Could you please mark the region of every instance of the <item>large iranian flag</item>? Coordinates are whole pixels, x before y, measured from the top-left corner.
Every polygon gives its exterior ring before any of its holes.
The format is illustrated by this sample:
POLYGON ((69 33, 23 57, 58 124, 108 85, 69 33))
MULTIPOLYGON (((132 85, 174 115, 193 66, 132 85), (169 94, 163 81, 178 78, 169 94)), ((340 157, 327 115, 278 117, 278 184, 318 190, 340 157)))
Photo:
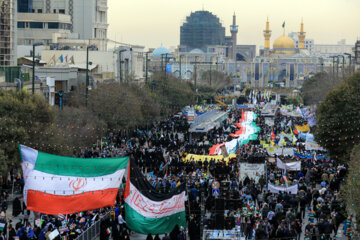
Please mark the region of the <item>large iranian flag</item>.
POLYGON ((117 193, 128 164, 129 157, 115 158, 103 158, 89 159, 66 157, 49 154, 21 145, 19 147, 22 160, 22 166, 25 183, 24 190, 24 200, 28 209, 37 212, 54 215, 61 214, 70 214, 114 205, 117 193))
POLYGON ((127 226, 133 231, 144 234, 159 234, 170 233, 176 225, 186 227, 185 208, 185 192, 184 186, 180 186, 167 193, 159 193, 153 188, 133 162, 132 161, 128 171, 125 193, 125 213, 127 226))

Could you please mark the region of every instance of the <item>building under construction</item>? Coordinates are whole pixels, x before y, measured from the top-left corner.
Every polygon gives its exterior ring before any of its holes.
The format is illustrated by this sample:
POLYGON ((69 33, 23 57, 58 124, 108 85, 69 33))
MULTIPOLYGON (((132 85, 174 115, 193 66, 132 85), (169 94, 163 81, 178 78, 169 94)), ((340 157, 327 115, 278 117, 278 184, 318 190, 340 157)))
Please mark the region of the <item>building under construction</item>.
POLYGON ((16 11, 17 13, 16 6, 16 0, 0 0, 0 66, 12 66, 16 65, 16 11))
POLYGON ((180 33, 180 45, 187 46, 190 50, 197 48, 201 49, 209 45, 225 45, 225 29, 220 22, 219 18, 210 12, 206 11, 196 11, 186 18, 186 22, 181 26, 180 33))

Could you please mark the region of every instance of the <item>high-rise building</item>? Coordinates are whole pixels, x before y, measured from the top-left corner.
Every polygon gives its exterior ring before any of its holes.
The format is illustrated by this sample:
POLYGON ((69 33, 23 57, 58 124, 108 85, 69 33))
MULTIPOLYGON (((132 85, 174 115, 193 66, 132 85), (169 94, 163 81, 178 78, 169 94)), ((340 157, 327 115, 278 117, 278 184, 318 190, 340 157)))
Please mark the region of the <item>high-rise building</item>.
POLYGON ((62 38, 80 39, 85 40, 96 40, 96 45, 99 50, 103 50, 107 49, 107 0, 19 0, 18 5, 18 42, 18 57, 31 55, 32 45, 39 42, 46 44, 58 43, 57 39, 62 38))
MULTIPOLYGON (((108 26, 107 21, 107 0, 32 0, 32 12, 37 13, 42 13, 63 14, 71 16, 72 26, 71 31, 79 34, 80 39, 107 39, 107 30, 108 26)), ((21 0, 25 2, 27 0, 21 0)))
POLYGON ((0 66, 9 66, 16 65, 17 61, 16 60, 16 4, 16 0, 0 0, 0 66))
POLYGON ((225 45, 225 29, 220 22, 219 18, 208 11, 197 11, 192 13, 186 18, 186 22, 181 26, 180 31, 180 46, 186 46, 188 51, 197 48, 202 49, 209 45, 225 45))

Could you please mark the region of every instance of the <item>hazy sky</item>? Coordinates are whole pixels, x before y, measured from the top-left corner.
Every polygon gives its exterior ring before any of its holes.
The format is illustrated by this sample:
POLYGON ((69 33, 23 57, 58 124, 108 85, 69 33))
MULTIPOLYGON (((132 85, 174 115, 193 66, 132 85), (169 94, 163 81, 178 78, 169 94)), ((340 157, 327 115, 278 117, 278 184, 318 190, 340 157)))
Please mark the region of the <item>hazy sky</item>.
POLYGON ((239 25, 238 44, 249 44, 264 45, 263 31, 265 27, 266 18, 269 17, 272 32, 271 43, 282 34, 281 24, 286 20, 286 33, 300 30, 301 17, 303 18, 308 38, 313 38, 316 43, 323 43, 333 44, 344 38, 346 39, 348 44, 353 44, 360 35, 360 0, 108 0, 108 8, 109 38, 126 43, 142 45, 146 47, 156 47, 161 45, 168 47, 180 45, 180 28, 186 17, 192 12, 204 9, 209 11, 218 16, 226 30, 226 35, 230 35, 229 28, 232 21, 232 16, 235 11, 237 18, 237 25, 239 25))

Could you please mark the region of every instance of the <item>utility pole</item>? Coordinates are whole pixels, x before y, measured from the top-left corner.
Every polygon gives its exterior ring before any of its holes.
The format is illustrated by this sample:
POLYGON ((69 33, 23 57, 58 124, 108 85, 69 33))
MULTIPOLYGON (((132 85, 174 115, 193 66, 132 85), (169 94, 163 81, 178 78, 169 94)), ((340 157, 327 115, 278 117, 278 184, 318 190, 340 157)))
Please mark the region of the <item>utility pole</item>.
POLYGON ((40 46, 44 44, 42 43, 37 43, 33 44, 33 55, 32 53, 33 57, 32 72, 32 93, 34 96, 35 90, 35 48, 36 46, 40 46))
POLYGON ((161 54, 161 71, 163 71, 163 55, 165 54, 161 54))
POLYGON ((337 55, 336 67, 337 65, 337 79, 339 76, 339 58, 337 55))
POLYGON ((123 78, 122 75, 122 62, 123 64, 122 57, 122 53, 128 50, 126 49, 121 49, 123 50, 119 50, 119 83, 122 83, 123 78))
POLYGON ((180 69, 179 77, 181 81, 182 79, 182 68, 181 63, 182 65, 181 61, 182 55, 179 55, 179 71, 180 69))
POLYGON ((121 55, 122 51, 119 51, 119 82, 122 83, 122 59, 121 55))
POLYGON ((352 55, 348 53, 343 53, 349 57, 349 74, 350 76, 352 72, 351 67, 352 69, 351 63, 352 65, 352 55))
POLYGON ((343 58, 342 67, 342 77, 345 78, 344 65, 345 67, 345 59, 344 55, 338 55, 338 60, 340 56, 341 57, 343 58))
POLYGON ((145 69, 145 84, 149 83, 148 82, 148 54, 149 52, 144 53, 146 54, 146 58, 145 69))
POLYGON ((323 74, 324 70, 324 62, 322 57, 320 58, 321 64, 321 71, 323 74))
POLYGON ((88 104, 88 94, 89 78, 89 73, 88 75, 89 68, 88 70, 89 66, 88 67, 89 63, 89 46, 87 46, 86 55, 86 94, 85 92, 86 100, 85 105, 87 108, 88 104))
POLYGON ((35 90, 35 43, 33 46, 33 61, 32 76, 32 93, 34 96, 35 90))
POLYGON ((210 88, 212 85, 212 63, 210 63, 210 74, 209 72, 210 78, 210 88))
POLYGON ((194 72, 195 74, 194 73, 195 77, 194 82, 195 87, 195 91, 196 91, 197 83, 197 60, 198 56, 195 56, 194 72))

